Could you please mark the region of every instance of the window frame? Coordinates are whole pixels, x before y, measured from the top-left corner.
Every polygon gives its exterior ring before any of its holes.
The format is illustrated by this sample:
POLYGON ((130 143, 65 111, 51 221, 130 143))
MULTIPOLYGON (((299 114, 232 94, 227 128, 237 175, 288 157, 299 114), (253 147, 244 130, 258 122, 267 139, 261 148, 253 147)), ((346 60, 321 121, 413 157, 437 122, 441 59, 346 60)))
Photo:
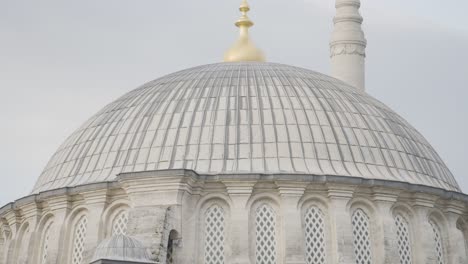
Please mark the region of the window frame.
POLYGON ((306 217, 308 213, 312 208, 316 208, 320 213, 322 218, 323 224, 323 247, 325 255, 324 258, 324 263, 329 263, 330 254, 329 249, 329 231, 328 233, 329 227, 329 222, 327 218, 328 214, 322 207, 314 203, 310 203, 304 206, 303 206, 301 214, 302 230, 303 239, 304 247, 304 251, 305 263, 308 264, 308 259, 307 261, 308 255, 307 234, 306 227, 307 229, 306 217))
MULTIPOLYGON (((40 240, 38 244, 38 248, 37 263, 42 264, 43 264, 44 251, 45 243, 45 238, 46 234, 52 230, 54 224, 54 220, 53 216, 48 216, 45 220, 41 226, 41 229, 40 240)), ((52 238, 51 233, 49 233, 49 237, 47 243, 48 252, 47 257, 51 256, 50 255, 50 248, 51 244, 54 240, 50 238, 52 238)), ((47 258, 45 259, 47 262, 47 258)))
POLYGON ((75 214, 73 218, 73 221, 71 221, 69 231, 69 238, 68 242, 69 242, 67 258, 66 258, 68 262, 67 263, 73 264, 73 254, 75 243, 75 237, 78 225, 79 224, 81 219, 86 218, 87 218, 86 231, 85 230, 86 235, 84 239, 84 249, 82 253, 83 255, 86 251, 87 241, 88 237, 89 227, 88 229, 89 223, 89 215, 87 211, 85 210, 81 210, 75 214))
POLYGON ((282 212, 278 202, 273 199, 269 197, 262 197, 254 201, 250 207, 249 216, 249 231, 250 255, 252 264, 256 264, 256 227, 256 215, 258 208, 265 204, 270 206, 274 210, 276 218, 275 229, 276 238, 275 236, 276 247, 276 264, 282 263, 283 255, 283 242, 282 223, 281 214, 282 212))
POLYGON ((204 264, 205 262, 205 238, 204 234, 206 226, 205 225, 205 214, 209 208, 216 204, 221 207, 224 211, 224 257, 225 263, 230 263, 231 253, 230 247, 231 241, 231 207, 228 201, 224 197, 217 195, 211 195, 206 197, 200 202, 197 208, 198 215, 198 219, 197 230, 195 235, 196 239, 195 241, 202 241, 202 243, 198 243, 196 247, 198 249, 196 253, 197 255, 196 259, 197 263, 204 264))
MULTIPOLYGON (((410 215, 402 210, 397 209, 393 211, 393 220, 397 232, 398 228, 396 221, 397 221, 397 217, 401 217, 405 222, 407 225, 409 242, 410 250, 410 259, 411 263, 414 263, 415 259, 415 253, 414 236, 414 232, 413 223, 412 223, 410 215)), ((396 239, 398 251, 398 255, 400 264, 401 264, 400 246, 397 242, 401 239, 400 238, 396 232, 396 239)))
POLYGON ((375 232, 373 226, 373 222, 372 218, 373 214, 370 214, 368 210, 364 207, 360 206, 356 206, 350 211, 350 215, 351 219, 350 219, 352 234, 352 239, 354 256, 355 264, 362 264, 358 262, 358 254, 357 256, 355 252, 356 250, 356 246, 355 242, 356 236, 354 235, 354 231, 355 225, 354 227, 353 221, 355 214, 359 211, 360 211, 367 217, 368 225, 368 232, 369 246, 370 258, 371 262, 374 261, 375 257, 375 253, 374 252, 376 248, 375 244, 373 243, 374 241, 375 232))

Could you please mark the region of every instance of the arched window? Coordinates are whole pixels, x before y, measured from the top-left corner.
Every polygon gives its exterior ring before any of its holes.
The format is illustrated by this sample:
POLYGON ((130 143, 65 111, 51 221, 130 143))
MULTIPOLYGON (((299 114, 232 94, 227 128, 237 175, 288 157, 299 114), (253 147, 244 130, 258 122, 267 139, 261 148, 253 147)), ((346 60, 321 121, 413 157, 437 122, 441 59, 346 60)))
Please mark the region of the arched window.
POLYGON ((462 232, 465 248, 465 255, 468 259, 468 228, 467 224, 464 220, 460 219, 457 222, 457 228, 462 232))
POLYGON ((274 209, 270 206, 266 204, 263 204, 258 207, 256 211, 255 222, 255 235, 256 239, 255 244, 255 256, 257 264, 276 264, 277 260, 276 223, 276 213, 274 209))
POLYGON ((325 238, 324 216, 322 212, 319 208, 312 206, 306 211, 304 216, 305 230, 306 254, 306 264, 324 264, 326 261, 325 238))
POLYGON ((370 220, 367 214, 361 209, 354 210, 352 217, 352 224, 354 251, 356 259, 356 264, 372 264, 372 250, 371 243, 370 224, 370 220))
POLYGON ((397 214, 394 218, 395 223, 396 227, 397 235, 398 246, 400 261, 401 264, 411 264, 412 262, 412 255, 411 240, 409 226, 408 222, 401 214, 397 214))
POLYGON ((178 235, 177 231, 173 230, 170 231, 168 241, 166 255, 166 264, 173 264, 174 262, 174 243, 177 238, 178 240, 178 235))
POLYGON ((20 264, 24 264, 28 262, 28 258, 29 254, 28 253, 29 241, 31 236, 29 224, 24 230, 22 234, 20 242, 20 246, 18 254, 17 263, 20 264))
POLYGON ((445 262, 445 258, 442 234, 439 227, 433 220, 429 220, 429 223, 431 227, 434 241, 435 248, 434 248, 437 260, 437 264, 444 264, 445 262))
POLYGON ((9 227, 1 222, 0 223, 0 238, 3 239, 0 243, 0 261, 1 261, 5 260, 8 254, 8 250, 7 250, 9 247, 11 237, 11 233, 9 227))
POLYGON ((114 218, 112 222, 112 231, 111 235, 126 235, 127 233, 128 213, 129 212, 125 210, 120 212, 114 217, 114 218))
POLYGON ((76 223, 74 231, 73 240, 72 253, 71 258, 72 260, 72 264, 82 264, 83 259, 83 255, 85 248, 85 243, 87 227, 88 219, 86 215, 83 215, 76 223))
POLYGON ((52 224, 52 222, 45 224, 45 228, 41 241, 41 250, 40 263, 42 264, 46 264, 48 255, 49 245, 50 232, 52 224))
POLYGON ((204 218, 204 264, 223 264, 225 261, 225 254, 224 250, 225 246, 225 216, 224 211, 222 207, 216 204, 214 204, 206 210, 204 218))

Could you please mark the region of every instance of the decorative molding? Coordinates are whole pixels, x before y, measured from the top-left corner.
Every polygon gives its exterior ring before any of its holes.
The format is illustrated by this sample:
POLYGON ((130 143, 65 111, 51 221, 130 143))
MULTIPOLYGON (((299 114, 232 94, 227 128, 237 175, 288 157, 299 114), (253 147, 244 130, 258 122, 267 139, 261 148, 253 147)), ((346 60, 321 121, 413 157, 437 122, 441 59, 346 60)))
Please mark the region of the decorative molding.
POLYGON ((82 194, 87 205, 96 204, 103 204, 107 203, 108 197, 108 189, 102 189, 100 190, 93 190, 88 192, 84 191, 82 194))
MULTIPOLYGON (((222 195, 231 200, 229 221, 234 227, 231 248, 240 252, 249 252, 249 213, 258 201, 268 198, 273 200, 278 209, 278 213, 286 217, 284 231, 288 232, 283 243, 288 243, 301 233, 300 215, 303 209, 300 205, 305 201, 323 201, 330 216, 329 228, 336 228, 330 237, 332 248, 338 254, 332 261, 339 263, 341 255, 343 263, 352 263, 347 257, 352 258, 352 249, 345 244, 353 241, 349 230, 350 218, 350 207, 356 201, 374 208, 376 225, 386 231, 377 240, 389 239, 387 227, 391 226, 393 220, 390 208, 400 202, 412 207, 416 221, 422 222, 435 206, 451 222, 451 233, 461 215, 466 216, 468 212, 468 195, 436 188, 395 181, 368 179, 344 176, 279 174, 240 174, 204 175, 189 171, 160 171, 125 174, 119 175, 119 182, 82 186, 53 191, 54 195, 37 194, 27 197, 0 210, 0 219, 8 228, 0 228, 11 234, 12 239, 16 239, 19 224, 24 222, 24 207, 33 212, 36 205, 45 206, 44 210, 37 212, 44 214, 48 212, 69 207, 73 199, 80 199, 80 206, 74 209, 88 208, 90 212, 91 234, 98 234, 104 226, 96 224, 99 219, 106 219, 107 212, 101 213, 102 202, 112 201, 116 202, 126 196, 131 202, 129 229, 131 234, 141 239, 149 248, 159 248, 154 254, 165 254, 164 247, 170 230, 178 230, 184 236, 183 245, 179 244, 178 250, 186 255, 198 241, 195 232, 199 208, 197 204, 203 202, 197 193, 222 195), (200 190, 195 193, 189 191, 194 187, 200 190)), ((75 212, 70 212, 67 220, 58 222, 57 230, 67 228, 75 212)), ((94 235, 89 242, 90 247, 97 244, 98 239, 94 235)), ((292 243, 283 247, 290 252, 296 246, 292 243)), ((292 261, 300 261, 296 259, 286 259, 288 264, 292 261)), ((295 256, 299 256, 301 252, 299 248, 295 256)), ((375 252, 384 252, 382 247, 375 252)))
POLYGON ((467 211, 467 207, 466 204, 458 201, 456 201, 451 200, 444 204, 444 212, 448 213, 452 213, 458 215, 463 215, 463 213, 467 211))
POLYGON ((328 191, 328 197, 332 199, 343 199, 348 200, 352 198, 355 191, 355 187, 353 186, 343 185, 333 184, 329 184, 327 185, 328 191))
POLYGON ((332 44, 330 48, 330 57, 334 57, 340 55, 360 55, 358 56, 366 57, 366 50, 365 52, 366 47, 365 45, 353 44, 332 44))
POLYGON ((2 229, 3 237, 3 238, 8 239, 9 239, 12 233, 11 229, 9 225, 4 223, 0 223, 2 226, 1 231, 2 229))
POLYGON ((276 181, 276 185, 278 186, 279 194, 284 197, 289 196, 294 196, 299 197, 299 198, 303 196, 306 189, 307 184, 306 184, 302 182, 294 182, 276 181))
MULTIPOLYGON (((123 188, 123 182, 132 181, 145 178, 149 181, 139 183, 140 187, 144 190, 150 192, 156 187, 164 186, 164 178, 172 178, 172 183, 176 183, 168 189, 177 189, 181 182, 199 185, 206 180, 223 182, 230 193, 240 192, 244 193, 253 191, 253 186, 259 181, 267 179, 274 182, 282 181, 299 182, 305 185, 312 184, 326 184, 331 191, 333 186, 341 186, 346 185, 348 189, 357 186, 370 187, 374 188, 379 187, 428 195, 448 200, 452 199, 464 203, 468 203, 468 195, 458 192, 445 190, 438 188, 395 181, 359 178, 359 177, 342 176, 299 174, 240 174, 202 175, 190 170, 180 170, 168 171, 153 171, 137 173, 123 174, 119 175, 119 181, 91 184, 81 186, 64 188, 32 195, 25 197, 33 201, 50 203, 49 208, 53 205, 68 207, 70 200, 70 195, 74 195, 88 191, 103 189, 113 190, 123 188), (156 183, 150 188, 144 186, 149 182, 156 183), (176 176, 181 178, 176 180, 176 176), (185 177, 185 181, 180 180, 185 177)), ((16 202, 6 204, 6 205, 0 208, 0 218, 7 218, 7 215, 16 210, 17 206, 16 202)))
POLYGON ((253 191, 253 188, 256 182, 255 181, 247 182, 242 182, 230 180, 222 180, 223 184, 225 184, 227 191, 230 196, 233 195, 251 195, 253 191))
POLYGON ((413 206, 417 207, 434 208, 436 202, 438 198, 437 196, 429 194, 421 193, 415 193, 412 200, 413 202, 413 206))
POLYGON ((50 209, 50 210, 55 211, 65 209, 71 209, 71 200, 69 196, 67 195, 64 196, 50 197, 45 200, 45 202, 50 209))
POLYGON ((377 187, 372 189, 373 193, 372 196, 373 196, 373 200, 377 202, 384 202, 393 203, 397 202, 397 201, 399 194, 401 191, 394 190, 390 190, 386 188, 383 188, 377 187))

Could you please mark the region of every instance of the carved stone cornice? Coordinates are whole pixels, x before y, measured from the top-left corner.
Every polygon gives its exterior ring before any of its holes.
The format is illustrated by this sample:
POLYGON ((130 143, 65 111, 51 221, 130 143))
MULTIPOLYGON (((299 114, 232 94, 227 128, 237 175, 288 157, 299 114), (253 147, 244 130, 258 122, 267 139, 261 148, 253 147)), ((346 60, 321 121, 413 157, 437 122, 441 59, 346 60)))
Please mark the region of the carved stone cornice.
POLYGON ((225 184, 227 192, 230 195, 251 195, 253 191, 254 186, 256 183, 256 181, 244 181, 226 180, 222 180, 223 184, 225 184))
POLYGON ((400 191, 392 189, 378 187, 374 187, 373 189, 372 187, 372 194, 373 200, 377 202, 394 203, 397 201, 400 191))
POLYGON ((331 184, 327 184, 328 197, 331 199, 343 199, 348 200, 352 198, 354 194, 356 187, 356 186, 347 185, 331 184))
POLYGON ((415 193, 414 195, 413 193, 412 202, 413 206, 417 207, 432 208, 434 207, 436 202, 439 198, 437 196, 430 194, 419 193, 415 193))
POLYGON ((448 200, 444 205, 444 211, 447 213, 452 213, 460 216, 465 214, 466 212, 467 214, 467 208, 466 204, 462 203, 463 202, 452 200, 448 200))
POLYGON ((103 204, 107 203, 108 197, 107 192, 108 194, 108 190, 107 189, 104 189, 100 190, 95 190, 86 192, 86 191, 81 193, 85 201, 85 203, 89 205, 94 204, 103 204))
POLYGON ((65 196, 50 197, 45 200, 45 202, 48 208, 53 211, 63 210, 65 209, 66 210, 71 209, 71 200, 69 196, 67 195, 63 195, 65 196))
POLYGON ((277 181, 275 182, 278 187, 279 194, 284 197, 289 196, 301 197, 303 196, 306 189, 306 183, 302 182, 291 182, 281 181, 277 181))
POLYGON ((39 207, 37 202, 33 202, 21 205, 17 205, 17 208, 21 214, 21 218, 24 219, 28 219, 34 217, 39 218, 41 214, 42 210, 43 209, 39 207))
POLYGON ((11 231, 16 233, 22 221, 21 215, 20 214, 18 210, 10 210, 12 211, 8 211, 4 216, 5 217, 6 223, 10 228, 11 231))

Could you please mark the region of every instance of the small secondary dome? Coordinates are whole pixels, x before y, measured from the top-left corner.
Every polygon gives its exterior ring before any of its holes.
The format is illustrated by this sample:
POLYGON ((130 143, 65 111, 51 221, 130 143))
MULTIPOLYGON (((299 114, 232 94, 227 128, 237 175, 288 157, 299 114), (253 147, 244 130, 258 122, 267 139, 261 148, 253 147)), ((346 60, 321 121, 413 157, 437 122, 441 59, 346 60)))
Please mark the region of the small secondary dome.
POLYGON ((148 83, 114 101, 92 117, 69 137, 53 156, 34 187, 34 193, 57 188, 114 180, 119 173, 171 169, 189 169, 201 174, 247 174, 251 173, 270 174, 275 173, 349 176, 407 182, 451 190, 460 191, 454 178, 430 144, 410 124, 381 102, 343 82, 319 73, 297 67, 271 63, 246 62, 242 63, 223 63, 201 66, 174 73, 148 83))
POLYGON ((151 260, 146 248, 137 239, 124 235, 115 235, 110 238, 103 241, 97 246, 92 262, 100 260, 127 261, 131 261, 137 263, 156 263, 151 260))

